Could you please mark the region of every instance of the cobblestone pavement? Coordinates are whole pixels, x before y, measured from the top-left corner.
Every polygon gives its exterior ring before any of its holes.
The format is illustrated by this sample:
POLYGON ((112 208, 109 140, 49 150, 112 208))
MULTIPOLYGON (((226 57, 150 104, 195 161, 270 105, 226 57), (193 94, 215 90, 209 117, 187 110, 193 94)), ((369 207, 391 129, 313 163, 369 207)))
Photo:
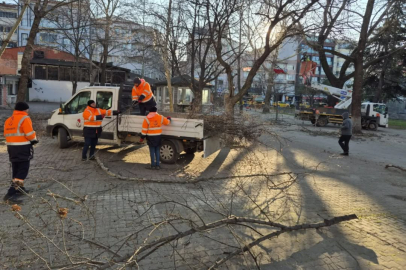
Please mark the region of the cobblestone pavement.
MULTIPOLYGON (((108 175, 95 161, 80 161, 81 143, 73 143, 68 149, 59 149, 55 140, 43 138, 35 150, 35 154, 27 184, 33 198, 25 197, 19 204, 23 209, 17 213, 10 211, 11 206, 5 203, 0 204, 0 269, 7 269, 59 269, 89 259, 87 266, 79 264, 76 269, 95 268, 113 257, 117 262, 144 245, 162 237, 215 221, 229 215, 233 215, 273 221, 287 225, 322 222, 326 218, 355 213, 360 219, 317 230, 303 230, 287 233, 263 242, 248 253, 234 257, 221 267, 225 269, 255 269, 257 262, 264 269, 406 269, 406 174, 396 169, 384 169, 385 164, 392 163, 400 166, 406 164, 405 156, 387 161, 387 151, 397 154, 406 151, 405 143, 393 143, 396 136, 377 142, 375 137, 356 138, 351 143, 351 157, 338 156, 337 138, 330 136, 317 136, 312 133, 301 131, 299 125, 272 127, 281 137, 277 138, 264 134, 259 144, 250 149, 223 149, 205 160, 199 153, 193 155, 182 155, 178 163, 174 165, 163 164, 161 171, 145 170, 150 158, 147 147, 139 145, 117 147, 98 145, 98 157, 111 173, 140 179, 140 181, 123 181, 108 175), (68 208, 68 216, 61 220, 57 212, 58 208, 68 208), (203 180, 194 184, 186 183, 196 179, 203 180), (228 180, 227 176, 240 176, 228 180), (252 173, 258 176, 243 177, 252 173)), ((257 238, 276 230, 263 225, 251 225, 247 227, 229 225, 204 232, 199 232, 161 247, 147 257, 138 256, 138 265, 125 266, 129 269, 207 269, 216 261, 257 238)), ((6 147, 0 144, 1 189, 5 194, 10 178, 10 171, 6 147)), ((117 269, 119 265, 107 266, 107 269, 117 269)))

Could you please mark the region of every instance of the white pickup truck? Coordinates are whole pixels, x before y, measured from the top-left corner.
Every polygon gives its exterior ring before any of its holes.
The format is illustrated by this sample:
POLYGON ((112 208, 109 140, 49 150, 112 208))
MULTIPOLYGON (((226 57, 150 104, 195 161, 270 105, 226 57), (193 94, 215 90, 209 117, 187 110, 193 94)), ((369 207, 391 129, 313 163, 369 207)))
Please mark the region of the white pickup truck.
MULTIPOLYGON (((83 141, 83 125, 84 121, 82 114, 86 107, 88 100, 95 100, 98 107, 104 109, 120 110, 122 113, 117 116, 105 117, 103 120, 103 131, 99 141, 102 143, 120 145, 124 142, 135 142, 139 141, 143 121, 146 116, 134 115, 130 113, 139 114, 131 106, 132 101, 131 96, 131 87, 90 86, 82 89, 78 92, 58 110, 56 110, 48 121, 47 128, 47 134, 58 138, 59 148, 65 148, 69 146, 69 141, 83 141)), ((162 163, 175 163, 182 152, 191 153, 203 151, 205 157, 217 151, 220 147, 220 143, 214 139, 204 138, 204 121, 200 119, 173 118, 170 125, 162 127, 162 145, 160 150, 162 163)))

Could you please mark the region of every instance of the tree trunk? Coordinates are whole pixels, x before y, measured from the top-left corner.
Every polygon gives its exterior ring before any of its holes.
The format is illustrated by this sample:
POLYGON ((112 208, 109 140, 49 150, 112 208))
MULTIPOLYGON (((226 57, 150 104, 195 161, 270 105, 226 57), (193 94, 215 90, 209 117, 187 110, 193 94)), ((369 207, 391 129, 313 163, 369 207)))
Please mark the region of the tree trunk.
POLYGON ((368 0, 364 17, 362 25, 358 45, 358 52, 355 56, 354 67, 354 84, 352 97, 351 112, 353 124, 353 133, 361 133, 362 128, 361 121, 361 108, 363 85, 363 60, 364 52, 366 47, 367 37, 369 26, 372 14, 375 0, 368 0))
POLYGON ((75 56, 75 75, 74 79, 72 83, 72 97, 76 92, 78 83, 79 69, 78 65, 79 59, 78 53, 77 52, 78 52, 78 48, 75 48, 76 52, 75 56))
POLYGON ((361 57, 357 56, 354 65, 355 69, 354 80, 354 88, 352 96, 351 111, 351 116, 353 123, 353 132, 356 133, 361 133, 362 128, 361 123, 361 113, 362 93, 363 75, 363 71, 362 54, 361 57))
POLYGON ((267 85, 267 91, 265 95, 263 111, 263 113, 270 113, 270 107, 271 109, 270 103, 272 95, 272 90, 273 82, 267 85))
POLYGON ((42 17, 38 16, 38 14, 36 14, 34 18, 34 19, 25 48, 22 59, 21 68, 21 76, 20 78, 18 91, 17 98, 17 102, 25 101, 26 99, 26 95, 28 80, 30 76, 30 72, 31 68, 30 65, 30 61, 32 57, 33 48, 36 36, 39 31, 39 27, 42 17))
POLYGON ((111 25, 110 20, 107 20, 107 25, 104 30, 104 34, 105 34, 104 38, 103 47, 103 55, 102 59, 103 59, 102 63, 101 72, 101 77, 100 82, 102 86, 105 86, 106 82, 106 73, 107 67, 108 53, 109 33, 109 29, 111 25))

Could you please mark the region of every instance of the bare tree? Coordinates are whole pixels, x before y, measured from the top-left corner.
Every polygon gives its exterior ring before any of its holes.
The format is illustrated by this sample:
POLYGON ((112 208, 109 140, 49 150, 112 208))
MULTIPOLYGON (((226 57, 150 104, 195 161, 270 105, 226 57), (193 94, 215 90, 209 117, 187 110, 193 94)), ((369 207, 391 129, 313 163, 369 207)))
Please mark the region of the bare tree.
MULTIPOLYGON (((219 2, 206 1, 205 4, 209 25, 209 31, 217 55, 217 59, 224 68, 228 79, 229 94, 226 98, 226 113, 232 115, 234 111, 234 106, 248 90, 252 83, 254 77, 259 69, 271 52, 278 48, 284 39, 297 34, 299 29, 303 27, 299 24, 304 17, 314 6, 320 0, 304 1, 297 1, 289 0, 283 3, 278 1, 260 1, 253 3, 249 3, 251 12, 247 17, 255 18, 265 25, 266 33, 264 45, 257 58, 253 61, 251 69, 248 74, 247 78, 239 91, 234 95, 233 68, 224 58, 222 53, 224 48, 223 39, 224 36, 230 36, 236 22, 237 15, 240 9, 246 8, 244 1, 232 0, 226 0, 219 2), (272 36, 281 31, 279 38, 272 39, 272 36), (282 22, 286 25, 286 29, 278 29, 282 22)), ((230 42, 229 46, 233 46, 230 42)))
POLYGON ((90 2, 87 0, 83 0, 75 3, 71 3, 61 8, 48 16, 47 19, 53 23, 55 27, 48 30, 55 31, 61 34, 62 38, 60 45, 63 50, 72 54, 72 50, 71 46, 73 46, 73 53, 75 57, 75 67, 72 79, 72 96, 76 93, 78 82, 82 75, 79 69, 79 63, 83 62, 82 58, 86 57, 86 53, 89 49, 88 47, 93 45, 93 42, 89 35, 92 24, 90 13, 90 2), (65 41, 70 42, 67 45, 65 41))
POLYGON ((32 10, 34 17, 31 28, 23 54, 21 65, 21 75, 20 79, 18 92, 17 97, 17 101, 24 101, 26 97, 27 85, 29 77, 30 69, 30 62, 34 44, 36 36, 40 29, 40 24, 43 18, 44 18, 49 14, 55 11, 59 8, 69 4, 77 2, 79 0, 64 0, 56 2, 52 2, 48 0, 37 0, 32 10))
POLYGON ((354 83, 352 109, 352 115, 354 123, 354 132, 361 132, 361 106, 363 75, 363 70, 374 64, 378 63, 393 54, 405 48, 405 46, 396 48, 380 56, 365 63, 364 59, 366 50, 369 44, 384 34, 383 31, 376 31, 378 26, 380 25, 393 4, 399 0, 383 1, 368 0, 365 6, 358 6, 356 1, 346 0, 342 1, 328 0, 324 5, 320 5, 322 12, 319 17, 321 21, 315 20, 315 32, 307 32, 307 43, 319 53, 320 62, 325 73, 332 86, 342 88, 347 80, 354 78, 354 83), (349 56, 331 49, 324 48, 324 44, 328 38, 337 38, 348 39, 348 43, 353 43, 353 49, 349 56), (326 54, 329 53, 345 59, 345 61, 340 70, 338 77, 334 75, 328 64, 326 54), (353 33, 357 33, 358 41, 354 41, 352 37, 346 37, 344 33, 353 33), (348 67, 354 66, 354 72, 348 72, 348 67), (363 14, 358 10, 364 10, 363 14))

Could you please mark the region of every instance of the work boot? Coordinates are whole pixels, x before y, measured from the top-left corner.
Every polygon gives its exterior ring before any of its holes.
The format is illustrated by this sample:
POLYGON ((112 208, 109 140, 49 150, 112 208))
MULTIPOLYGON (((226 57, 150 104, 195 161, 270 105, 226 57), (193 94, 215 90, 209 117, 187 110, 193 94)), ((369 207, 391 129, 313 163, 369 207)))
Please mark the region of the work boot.
POLYGON ((155 166, 148 165, 150 166, 146 166, 146 169, 153 170, 155 169, 155 166))
POLYGON ((342 153, 339 155, 348 156, 349 156, 349 153, 342 153))
POLYGON ((96 160, 95 156, 92 156, 88 159, 91 160, 96 160))
POLYGON ((84 161, 87 161, 87 158, 83 158, 80 160, 84 161))
POLYGON ((161 167, 160 166, 156 166, 155 169, 157 170, 161 170, 161 167))
POLYGON ((16 189, 16 192, 20 194, 28 194, 29 192, 29 190, 24 187, 20 187, 16 189))

